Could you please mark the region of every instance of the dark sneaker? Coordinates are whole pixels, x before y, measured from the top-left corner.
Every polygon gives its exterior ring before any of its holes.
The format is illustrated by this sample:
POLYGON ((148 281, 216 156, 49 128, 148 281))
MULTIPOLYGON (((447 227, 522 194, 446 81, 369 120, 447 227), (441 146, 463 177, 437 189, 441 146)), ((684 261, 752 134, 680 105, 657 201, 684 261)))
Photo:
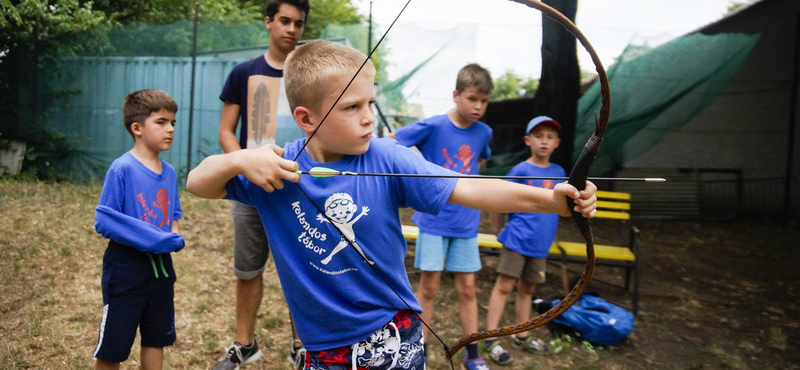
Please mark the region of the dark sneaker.
POLYGON ((510 363, 513 361, 513 357, 504 349, 498 340, 496 340, 487 348, 489 353, 489 357, 496 363, 500 365, 505 365, 510 363))
POLYGON ((549 348, 540 341, 536 339, 524 338, 517 338, 516 335, 513 335, 512 347, 518 350, 523 350, 531 353, 538 354, 549 354, 549 348))
POLYGON ((302 370, 305 364, 306 350, 304 347, 296 348, 292 345, 291 348, 290 353, 287 359, 291 365, 292 369, 297 370, 302 370))
POLYGON ((478 358, 473 359, 469 360, 465 359, 463 360, 462 365, 463 369, 468 370, 489 370, 489 369, 484 360, 478 357, 478 358))
POLYGON ((252 363, 258 360, 262 357, 262 353, 259 349, 255 340, 248 346, 244 346, 237 342, 234 343, 228 350, 225 356, 211 370, 238 370, 243 365, 252 363))

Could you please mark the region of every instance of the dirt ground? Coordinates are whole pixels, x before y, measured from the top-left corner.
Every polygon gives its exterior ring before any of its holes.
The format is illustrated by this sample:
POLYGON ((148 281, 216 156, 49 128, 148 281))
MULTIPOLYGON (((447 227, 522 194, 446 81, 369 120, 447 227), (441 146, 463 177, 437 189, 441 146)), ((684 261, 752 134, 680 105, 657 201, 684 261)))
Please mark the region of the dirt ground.
MULTIPOLYGON (((625 341, 610 347, 587 347, 578 341, 553 338, 544 327, 534 330, 534 335, 546 339, 554 352, 548 356, 534 356, 510 350, 517 359, 509 367, 489 366, 493 370, 540 370, 551 369, 596 370, 650 369, 661 370, 697 370, 714 369, 767 370, 800 369, 800 282, 797 278, 800 230, 777 225, 742 223, 634 220, 642 235, 640 308, 632 334, 625 341)), ((106 241, 93 228, 99 186, 2 181, 0 187, 0 369, 53 369, 66 370, 91 368, 102 309, 100 274, 106 241)), ((175 303, 179 341, 166 352, 164 369, 208 369, 223 355, 235 332, 234 279, 230 272, 232 231, 229 202, 204 200, 182 193, 183 221, 181 225, 188 247, 175 255, 177 276, 175 303)), ((265 358, 243 369, 290 370, 286 357, 291 335, 288 312, 273 264, 267 264, 264 294, 256 333, 265 358)), ((431 326, 449 346, 461 336, 452 276, 445 273, 431 326)), ((593 286, 603 298, 622 304, 630 303, 629 293, 598 280, 620 283, 622 270, 598 267, 593 286)), ((495 279, 496 256, 484 256, 484 267, 477 275, 480 324, 485 326, 486 307, 495 279)), ((551 266, 546 283, 536 289, 539 296, 562 293, 559 266, 551 266)), ((429 337, 430 358, 428 370, 451 369, 437 340, 429 337)), ((599 245, 616 239, 618 226, 600 219, 593 222, 599 245)), ((580 240, 571 219, 562 219, 558 238, 567 241, 580 240)), ((130 360, 123 363, 122 370, 138 369, 138 345, 134 345, 130 360)), ((513 324, 513 302, 507 304, 502 325, 513 324)), ((409 269, 412 286, 418 286, 419 274, 409 269)), ((412 266, 414 248, 410 246, 406 264, 412 266)), ((569 267, 579 272, 584 266, 575 264, 569 267)), ((481 231, 489 232, 486 222, 481 231)))
MULTIPOLYGON (((563 352, 550 356, 532 356, 511 351, 518 361, 506 368, 523 369, 800 369, 800 281, 797 277, 800 229, 771 225, 732 223, 636 220, 635 225, 642 231, 641 276, 641 296, 633 333, 625 341, 614 346, 589 348, 576 342, 552 341, 550 346, 563 352)), ((598 266, 592 286, 606 299, 623 305, 631 303, 631 296, 622 289, 597 280, 622 283, 622 269, 598 266)), ((477 278, 479 302, 487 302, 495 277, 496 257, 484 256, 484 266, 477 278)), ((596 219, 593 224, 598 244, 618 239, 618 224, 596 219)), ((551 266, 548 272, 548 282, 537 289, 536 297, 562 293, 559 267, 551 266)), ((563 219, 558 234, 562 240, 577 241, 581 238, 569 219, 563 219)), ((452 286, 452 277, 445 277, 442 286, 443 302, 455 302, 454 294, 445 291, 452 286)), ((448 329, 458 327, 452 316, 444 317, 436 312, 435 320, 445 320, 448 329)), ((509 301, 502 325, 511 325, 513 304, 509 301)), ((555 339, 547 329, 541 327, 533 332, 549 341, 555 339)), ((573 276, 584 269, 581 264, 572 264, 573 276)), ((486 310, 484 305, 479 311, 484 326, 486 310)), ((446 335, 458 335, 457 329, 445 330, 446 335)), ((488 232, 488 224, 484 223, 481 231, 488 232)), ((418 278, 411 274, 412 283, 416 285, 418 278)), ((444 364, 444 360, 433 356, 437 363, 444 364)), ((438 342, 428 346, 440 347, 438 342)), ((448 311, 442 304, 441 310, 448 311)))

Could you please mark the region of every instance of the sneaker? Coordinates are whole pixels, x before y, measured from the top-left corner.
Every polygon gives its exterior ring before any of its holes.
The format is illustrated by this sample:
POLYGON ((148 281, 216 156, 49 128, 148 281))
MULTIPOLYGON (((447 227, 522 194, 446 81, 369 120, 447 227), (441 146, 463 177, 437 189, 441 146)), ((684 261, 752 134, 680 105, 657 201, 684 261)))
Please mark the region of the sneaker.
POLYGON ((549 348, 540 341, 536 339, 522 338, 524 339, 517 338, 516 335, 512 335, 513 339, 512 344, 513 349, 522 350, 536 354, 545 354, 549 353, 549 348))
POLYGON ((304 347, 296 348, 292 345, 289 355, 287 358, 293 370, 302 370, 305 364, 306 350, 304 347))
POLYGON ((236 341, 228 350, 226 354, 211 370, 238 370, 243 365, 252 363, 258 360, 262 357, 262 353, 259 349, 255 339, 252 344, 248 346, 244 346, 236 341))
POLYGON ((462 368, 465 370, 489 370, 489 369, 484 360, 479 357, 470 360, 464 359, 462 363, 462 368))
POLYGON ((513 361, 513 357, 503 348, 498 339, 493 342, 488 347, 489 356, 494 362, 500 365, 505 365, 510 363, 513 361))

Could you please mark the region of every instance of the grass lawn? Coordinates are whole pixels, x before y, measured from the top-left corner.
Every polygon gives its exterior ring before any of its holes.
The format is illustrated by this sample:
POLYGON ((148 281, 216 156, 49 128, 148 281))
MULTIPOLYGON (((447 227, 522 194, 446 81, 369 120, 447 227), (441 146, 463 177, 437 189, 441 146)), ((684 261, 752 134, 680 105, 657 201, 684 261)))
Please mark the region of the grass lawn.
MULTIPOLYGON (((646 254, 641 309, 633 335, 617 346, 595 349, 578 342, 552 338, 544 327, 534 330, 534 335, 546 338, 557 353, 541 358, 514 351, 517 360, 505 369, 748 369, 771 370, 800 368, 800 284, 795 275, 800 233, 777 226, 709 223, 641 221, 646 254)), ((0 180, 0 369, 85 369, 93 367, 92 352, 96 343, 102 308, 100 284, 102 257, 107 241, 94 231, 94 212, 101 186, 0 180)), ((165 369, 207 369, 222 355, 234 336, 234 278, 230 271, 232 255, 232 231, 229 201, 205 201, 182 191, 183 219, 180 224, 188 246, 173 256, 177 276, 175 305, 178 342, 165 350, 165 369)), ((245 369, 290 369, 286 358, 291 335, 288 311, 271 261, 265 274, 265 289, 256 332, 265 359, 245 369)), ((445 274, 432 327, 450 345, 460 336, 452 277, 445 274)), ((477 274, 479 303, 486 305, 495 278, 493 257, 484 257, 484 268, 477 274)), ((429 369, 449 369, 438 342, 432 338, 429 369)), ((555 268, 536 295, 559 293, 560 282, 555 268)), ((139 369, 138 339, 123 369, 139 369)), ((625 299, 625 295, 600 285, 601 294, 607 297, 625 299)), ((503 324, 511 324, 514 301, 509 300, 503 324)), ((597 273, 613 280, 615 272, 599 268, 597 273)), ((482 328, 485 323, 486 308, 479 308, 482 328)), ((413 285, 417 286, 418 274, 408 274, 413 285)), ((565 226, 559 235, 571 231, 565 226)))

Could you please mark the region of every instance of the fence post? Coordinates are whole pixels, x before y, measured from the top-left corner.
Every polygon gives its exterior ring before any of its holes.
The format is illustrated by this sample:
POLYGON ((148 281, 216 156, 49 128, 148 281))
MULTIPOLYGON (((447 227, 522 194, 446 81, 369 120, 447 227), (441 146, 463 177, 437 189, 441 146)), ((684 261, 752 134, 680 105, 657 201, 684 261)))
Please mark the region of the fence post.
POLYGON ((193 122, 194 104, 195 82, 196 67, 197 47, 198 25, 199 20, 200 2, 195 2, 194 13, 192 45, 192 57, 190 95, 188 132, 187 157, 187 174, 192 168, 192 150, 193 122))

